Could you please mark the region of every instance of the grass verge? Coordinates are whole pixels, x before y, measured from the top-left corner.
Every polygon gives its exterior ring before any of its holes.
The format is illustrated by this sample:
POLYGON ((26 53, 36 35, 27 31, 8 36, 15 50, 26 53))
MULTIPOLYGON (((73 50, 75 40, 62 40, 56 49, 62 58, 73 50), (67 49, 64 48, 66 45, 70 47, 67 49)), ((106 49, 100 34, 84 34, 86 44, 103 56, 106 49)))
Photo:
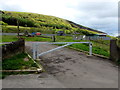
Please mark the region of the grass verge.
MULTIPOLYGON (((25 53, 20 53, 22 54, 18 54, 10 58, 2 60, 1 64, 2 62, 2 68, 0 69, 5 70, 37 70, 35 69, 40 68, 35 64, 37 63, 34 63, 29 57, 28 59, 28 55, 25 53)), ((2 78, 4 78, 9 75, 14 74, 28 74, 31 72, 3 72, 2 75, 1 79, 2 78)))
MULTIPOLYGON (((41 37, 43 36, 39 37, 35 36, 36 37, 28 37, 22 36, 20 37, 25 39, 25 41, 45 41, 50 42, 51 40, 51 38, 41 37)), ((2 42, 11 42, 19 40, 18 39, 18 37, 14 35, 15 36, 11 35, 3 35, 2 38, 2 42)))

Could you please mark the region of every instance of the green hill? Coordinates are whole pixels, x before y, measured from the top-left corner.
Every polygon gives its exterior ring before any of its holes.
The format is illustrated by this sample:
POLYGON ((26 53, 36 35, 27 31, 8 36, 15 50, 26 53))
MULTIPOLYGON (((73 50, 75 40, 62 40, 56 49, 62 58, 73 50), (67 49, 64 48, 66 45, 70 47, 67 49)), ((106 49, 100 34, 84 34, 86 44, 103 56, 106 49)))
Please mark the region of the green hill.
POLYGON ((99 33, 103 33, 105 32, 98 31, 81 25, 75 23, 71 21, 60 18, 53 16, 44 15, 40 14, 33 13, 23 12, 19 12, 5 11, 1 11, 2 17, 2 21, 0 21, 0 22, 2 25, 2 29, 3 31, 1 32, 17 32, 17 21, 19 24, 20 28, 20 32, 24 32, 24 30, 28 30, 30 32, 36 32, 38 31, 44 33, 54 33, 58 31, 64 31, 66 33, 71 33, 69 34, 76 32, 80 33, 81 34, 92 34, 99 33))

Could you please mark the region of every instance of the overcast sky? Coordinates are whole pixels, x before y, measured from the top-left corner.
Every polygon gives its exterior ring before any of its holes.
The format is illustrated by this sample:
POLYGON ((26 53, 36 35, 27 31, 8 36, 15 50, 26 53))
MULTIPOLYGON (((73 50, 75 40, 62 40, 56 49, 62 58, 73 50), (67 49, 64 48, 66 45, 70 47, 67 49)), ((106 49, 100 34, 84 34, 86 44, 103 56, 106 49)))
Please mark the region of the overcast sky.
POLYGON ((70 20, 77 23, 97 30, 103 31, 109 34, 109 35, 116 36, 118 35, 118 1, 120 0, 0 0, 0 9, 3 10, 12 11, 29 12, 37 13, 42 14, 55 16, 69 20, 70 20))

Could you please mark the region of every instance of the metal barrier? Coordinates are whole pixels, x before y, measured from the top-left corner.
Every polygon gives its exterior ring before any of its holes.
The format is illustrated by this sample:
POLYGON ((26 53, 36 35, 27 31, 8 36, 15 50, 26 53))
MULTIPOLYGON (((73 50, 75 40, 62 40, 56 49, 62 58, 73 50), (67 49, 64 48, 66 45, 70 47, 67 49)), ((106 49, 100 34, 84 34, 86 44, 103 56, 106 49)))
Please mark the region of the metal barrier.
POLYGON ((90 42, 38 42, 36 43, 37 42, 33 43, 33 59, 37 59, 38 57, 48 53, 62 48, 72 44, 75 44, 78 43, 76 44, 81 43, 85 43, 89 44, 89 54, 91 57, 92 53, 92 43, 90 42), (39 54, 37 53, 37 49, 39 44, 65 44, 67 45, 60 46, 58 47, 47 51, 39 54))

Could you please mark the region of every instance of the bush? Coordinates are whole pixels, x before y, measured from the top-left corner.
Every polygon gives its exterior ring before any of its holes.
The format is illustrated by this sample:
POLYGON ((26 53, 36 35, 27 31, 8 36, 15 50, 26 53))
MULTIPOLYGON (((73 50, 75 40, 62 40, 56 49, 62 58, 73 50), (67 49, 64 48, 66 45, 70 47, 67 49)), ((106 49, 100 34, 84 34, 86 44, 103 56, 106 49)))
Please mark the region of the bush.
POLYGON ((9 16, 5 14, 5 15, 2 16, 2 18, 3 22, 4 22, 10 25, 17 25, 17 21, 18 21, 20 26, 24 26, 27 25, 29 27, 35 27, 35 26, 34 22, 24 18, 22 18, 18 17, 20 18, 16 17, 9 16))
POLYGON ((2 21, 0 21, 0 25, 2 25, 7 26, 8 24, 2 21))

